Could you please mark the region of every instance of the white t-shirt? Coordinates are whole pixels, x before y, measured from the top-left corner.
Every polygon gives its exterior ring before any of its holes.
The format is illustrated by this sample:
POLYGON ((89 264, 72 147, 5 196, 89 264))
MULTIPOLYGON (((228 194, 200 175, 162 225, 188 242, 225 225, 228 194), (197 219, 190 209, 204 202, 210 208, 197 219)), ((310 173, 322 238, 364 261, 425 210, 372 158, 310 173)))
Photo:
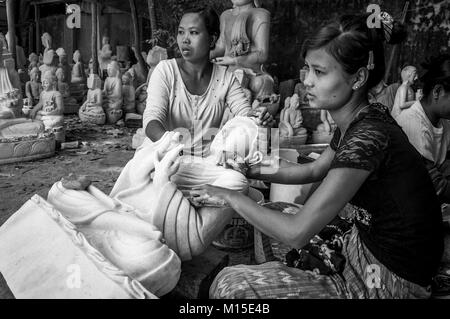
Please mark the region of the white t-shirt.
POLYGON ((146 107, 143 116, 143 125, 144 131, 150 121, 158 120, 167 131, 181 131, 190 134, 191 138, 190 145, 185 145, 193 150, 193 154, 197 156, 205 155, 213 138, 220 127, 224 113, 227 107, 235 116, 246 116, 251 109, 251 105, 245 95, 243 90, 234 74, 228 71, 226 67, 220 66, 214 64, 211 79, 208 87, 203 95, 194 95, 187 90, 175 59, 161 61, 153 71, 148 85, 146 107))
POLYGON ((421 155, 439 166, 445 161, 446 155, 450 142, 450 124, 447 120, 441 119, 439 122, 438 127, 434 127, 424 111, 420 101, 416 101, 411 107, 401 112, 396 119, 397 122, 402 128, 408 137, 411 144, 418 150, 421 155))

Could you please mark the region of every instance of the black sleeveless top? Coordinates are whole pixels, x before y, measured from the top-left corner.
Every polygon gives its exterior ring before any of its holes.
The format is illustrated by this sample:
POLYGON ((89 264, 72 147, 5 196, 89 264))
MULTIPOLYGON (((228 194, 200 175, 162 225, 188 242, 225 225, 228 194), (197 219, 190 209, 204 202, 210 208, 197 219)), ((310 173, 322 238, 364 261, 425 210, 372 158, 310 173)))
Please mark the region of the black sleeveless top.
POLYGON ((432 277, 436 274, 443 251, 443 226, 440 205, 431 180, 420 155, 409 142, 407 137, 400 127, 391 116, 387 108, 380 104, 373 104, 360 112, 350 125, 342 139, 338 128, 335 133, 330 146, 336 152, 330 169, 346 167, 370 171, 371 173, 349 204, 355 205, 355 221, 362 241, 376 258, 395 274, 407 280, 425 287, 430 284, 432 277))

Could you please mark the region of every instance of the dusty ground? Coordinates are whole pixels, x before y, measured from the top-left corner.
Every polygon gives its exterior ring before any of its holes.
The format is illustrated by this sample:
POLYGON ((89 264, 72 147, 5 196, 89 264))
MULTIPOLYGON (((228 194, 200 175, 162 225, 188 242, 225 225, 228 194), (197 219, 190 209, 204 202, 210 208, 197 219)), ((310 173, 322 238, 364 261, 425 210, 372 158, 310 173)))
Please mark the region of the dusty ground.
POLYGON ((82 125, 76 116, 71 116, 66 119, 66 142, 80 141, 80 147, 72 149, 57 150, 55 156, 49 158, 36 161, 2 165, 0 167, 0 226, 31 197, 36 193, 46 199, 49 190, 54 183, 70 173, 80 174, 89 176, 94 183, 94 185, 106 193, 110 192, 123 166, 132 158, 134 151, 131 147, 131 139, 136 130, 123 127, 107 125, 101 127, 97 126, 82 125))

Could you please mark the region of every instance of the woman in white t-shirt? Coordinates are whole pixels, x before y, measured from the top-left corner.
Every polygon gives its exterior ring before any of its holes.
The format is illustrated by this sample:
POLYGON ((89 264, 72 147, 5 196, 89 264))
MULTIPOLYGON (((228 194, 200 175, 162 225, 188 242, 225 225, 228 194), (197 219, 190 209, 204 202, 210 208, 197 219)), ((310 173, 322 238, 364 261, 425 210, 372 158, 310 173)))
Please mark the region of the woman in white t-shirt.
POLYGON ((178 29, 177 42, 183 58, 166 60, 159 63, 152 74, 148 87, 148 95, 143 120, 143 127, 148 138, 154 142, 160 139, 166 131, 179 131, 183 137, 183 143, 188 146, 185 150, 196 156, 206 155, 210 143, 222 121, 225 109, 228 107, 233 115, 258 117, 260 125, 269 126, 273 120, 272 116, 267 112, 266 108, 260 108, 253 110, 236 77, 224 67, 212 63, 209 59, 209 51, 214 48, 220 29, 219 17, 213 10, 206 8, 201 8, 186 12, 181 19, 178 29))
POLYGON ((450 174, 445 172, 447 153, 449 149, 450 139, 450 124, 448 121, 450 118, 450 55, 442 55, 423 66, 428 70, 422 77, 421 80, 424 84, 423 91, 424 95, 421 101, 416 101, 410 108, 403 111, 396 119, 399 124, 407 135, 410 142, 424 158, 436 189, 436 190, 442 201, 446 202, 450 202, 450 179, 446 176, 450 174))

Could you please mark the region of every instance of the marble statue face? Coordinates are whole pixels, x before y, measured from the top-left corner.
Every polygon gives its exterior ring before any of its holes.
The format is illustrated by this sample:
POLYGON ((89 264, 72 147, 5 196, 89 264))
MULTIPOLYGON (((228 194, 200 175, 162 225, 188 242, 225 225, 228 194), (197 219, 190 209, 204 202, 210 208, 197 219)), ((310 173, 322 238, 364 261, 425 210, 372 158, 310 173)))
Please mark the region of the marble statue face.
POLYGON ((401 75, 403 83, 404 82, 408 81, 411 85, 412 84, 416 81, 418 77, 417 75, 417 71, 416 67, 412 66, 408 66, 403 69, 401 75))
POLYGON ((30 72, 30 76, 31 80, 35 80, 33 81, 38 82, 39 78, 39 73, 37 68, 33 68, 30 72))
POLYGON ((56 83, 56 78, 54 74, 50 71, 46 71, 48 72, 45 72, 42 80, 42 86, 45 91, 49 91, 54 89, 55 81, 56 83))
POLYGON ((56 77, 59 81, 64 82, 65 78, 63 70, 60 67, 56 72, 56 77))
POLYGON ((90 74, 87 80, 87 85, 89 89, 94 90, 100 88, 101 88, 101 80, 99 76, 95 74, 90 74))
POLYGON ((112 62, 108 64, 107 68, 107 72, 109 77, 116 77, 119 71, 117 63, 112 62))
POLYGON ((129 85, 131 82, 131 78, 128 74, 124 74, 122 77, 122 81, 123 85, 129 85))

